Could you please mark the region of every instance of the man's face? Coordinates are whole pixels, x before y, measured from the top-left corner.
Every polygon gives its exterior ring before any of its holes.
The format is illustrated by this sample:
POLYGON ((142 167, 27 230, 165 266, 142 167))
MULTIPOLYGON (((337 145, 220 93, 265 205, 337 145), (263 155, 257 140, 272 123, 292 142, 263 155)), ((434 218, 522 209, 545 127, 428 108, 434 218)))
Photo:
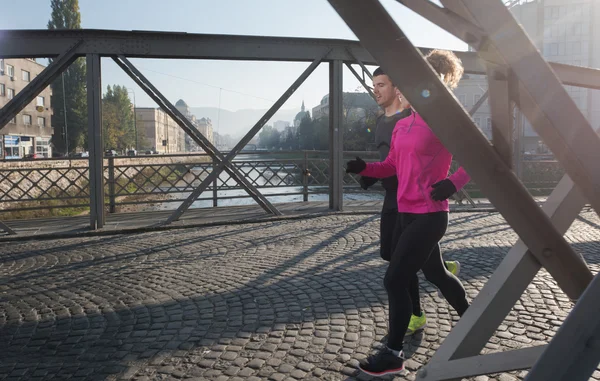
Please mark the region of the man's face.
POLYGON ((379 75, 373 77, 373 92, 375 96, 378 105, 384 108, 390 106, 394 101, 397 97, 398 91, 396 87, 392 83, 387 75, 379 75))

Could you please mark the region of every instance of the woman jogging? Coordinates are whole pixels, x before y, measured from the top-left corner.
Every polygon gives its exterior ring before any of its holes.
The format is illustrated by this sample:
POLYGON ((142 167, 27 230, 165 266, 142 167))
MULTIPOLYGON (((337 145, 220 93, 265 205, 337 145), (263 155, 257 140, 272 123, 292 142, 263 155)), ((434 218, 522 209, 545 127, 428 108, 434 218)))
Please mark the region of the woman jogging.
MULTIPOLYGON (((458 279, 445 268, 438 243, 447 231, 449 206, 447 199, 470 180, 468 174, 461 168, 448 178, 452 156, 437 138, 419 114, 414 109, 412 115, 398 121, 393 132, 389 154, 384 161, 368 164, 358 158, 347 163, 347 172, 375 178, 385 178, 396 174, 398 181, 397 203, 398 212, 394 235, 395 246, 384 279, 384 285, 388 294, 389 306, 388 339, 386 348, 362 361, 359 368, 369 375, 378 376, 400 372, 405 368, 402 350, 403 342, 413 311, 409 289, 411 282, 418 282, 417 273, 422 270, 427 280, 437 286, 447 300, 461 317, 469 305, 464 288, 458 279)), ((455 88, 463 73, 462 63, 451 51, 433 50, 425 57, 449 88, 455 88)))

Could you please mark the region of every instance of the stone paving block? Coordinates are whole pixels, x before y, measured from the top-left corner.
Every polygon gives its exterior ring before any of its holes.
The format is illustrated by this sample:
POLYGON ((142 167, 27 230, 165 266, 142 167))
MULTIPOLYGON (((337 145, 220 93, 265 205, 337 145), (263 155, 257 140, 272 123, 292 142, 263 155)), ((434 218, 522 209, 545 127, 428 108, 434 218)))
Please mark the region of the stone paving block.
MULTIPOLYGON (((353 379, 358 361, 369 355, 387 333, 387 296, 382 283, 385 265, 378 257, 379 225, 378 216, 341 214, 306 219, 266 222, 244 225, 229 225, 115 236, 102 236, 36 241, 18 241, 0 244, 0 277, 11 281, 0 285, 0 346, 4 349, 0 372, 15 380, 54 379, 156 379, 273 380, 324 379, 333 381, 353 379)), ((475 297, 517 238, 498 213, 453 213, 441 247, 446 259, 462 262, 460 277, 470 299, 475 297)), ((541 271, 483 349, 494 352, 548 343, 573 306, 546 271, 541 271)), ((406 362, 408 380, 415 380, 415 372, 427 362, 459 319, 444 299, 437 296, 437 289, 420 277, 421 303, 429 324, 422 336, 407 344, 413 356, 406 362)), ((600 270, 600 220, 593 211, 583 211, 565 237, 582 253, 594 273, 600 270)), ((469 381, 523 381, 526 371, 471 377, 469 381)), ((592 378, 600 379, 600 370, 592 378)))

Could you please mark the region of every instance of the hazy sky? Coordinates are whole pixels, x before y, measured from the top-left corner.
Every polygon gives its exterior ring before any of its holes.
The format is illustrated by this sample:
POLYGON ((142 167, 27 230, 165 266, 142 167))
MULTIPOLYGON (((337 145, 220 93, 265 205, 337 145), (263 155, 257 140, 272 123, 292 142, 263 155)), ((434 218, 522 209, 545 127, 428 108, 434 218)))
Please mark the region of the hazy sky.
MULTIPOLYGON (((79 0, 83 28, 125 30, 178 31, 192 33, 201 33, 356 39, 354 35, 326 0, 90 0, 79 0)), ((219 107, 234 111, 240 109, 264 109, 269 107, 309 64, 302 63, 135 59, 134 63, 173 103, 182 97, 190 107, 219 107)), ((383 4, 412 41, 419 46, 466 50, 466 45, 405 8, 394 0, 382 0, 383 4)), ((45 29, 50 16, 50 0, 0 0, 0 29, 45 29)), ((303 99, 309 109, 315 106, 328 91, 327 66, 322 64, 282 108, 299 108, 303 99)), ((156 107, 153 101, 139 88, 110 59, 103 59, 103 86, 117 84, 134 89, 137 107, 156 107)), ((344 74, 344 90, 352 91, 360 85, 347 70, 344 74)))

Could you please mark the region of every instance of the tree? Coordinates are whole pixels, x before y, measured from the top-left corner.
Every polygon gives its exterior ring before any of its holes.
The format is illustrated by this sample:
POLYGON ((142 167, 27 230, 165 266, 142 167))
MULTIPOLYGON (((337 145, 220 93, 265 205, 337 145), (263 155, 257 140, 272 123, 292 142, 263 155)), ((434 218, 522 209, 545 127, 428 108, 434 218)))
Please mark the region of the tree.
POLYGON ((310 150, 315 149, 315 141, 313 121, 310 117, 304 117, 300 122, 297 132, 299 148, 303 150, 310 150))
POLYGON ((262 148, 271 149, 279 149, 281 136, 279 131, 273 127, 268 125, 261 129, 258 139, 258 146, 262 148))
MULTIPOLYGON (((51 84, 52 93, 51 104, 53 109, 52 124, 54 128, 54 134, 52 138, 52 143, 58 152, 72 151, 77 147, 87 148, 87 110, 86 75, 85 58, 79 58, 70 65, 68 69, 51 84), (66 110, 66 128, 65 125, 65 108, 66 110), (64 81, 64 93, 63 90, 63 79, 64 81)), ((81 29, 81 21, 78 0, 51 0, 51 18, 47 26, 49 30, 62 29, 81 29)))
POLYGON ((106 92, 103 97, 102 105, 103 119, 104 149, 108 149, 125 150, 135 146, 135 134, 132 104, 127 91, 127 87, 116 85, 112 87, 109 85, 106 92))
POLYGON ((292 150, 296 150, 299 148, 298 141, 298 134, 293 131, 292 128, 286 128, 285 132, 283 133, 281 146, 283 149, 292 150))
POLYGON ((314 149, 319 150, 329 150, 329 118, 320 118, 320 119, 313 121, 314 145, 314 149))

